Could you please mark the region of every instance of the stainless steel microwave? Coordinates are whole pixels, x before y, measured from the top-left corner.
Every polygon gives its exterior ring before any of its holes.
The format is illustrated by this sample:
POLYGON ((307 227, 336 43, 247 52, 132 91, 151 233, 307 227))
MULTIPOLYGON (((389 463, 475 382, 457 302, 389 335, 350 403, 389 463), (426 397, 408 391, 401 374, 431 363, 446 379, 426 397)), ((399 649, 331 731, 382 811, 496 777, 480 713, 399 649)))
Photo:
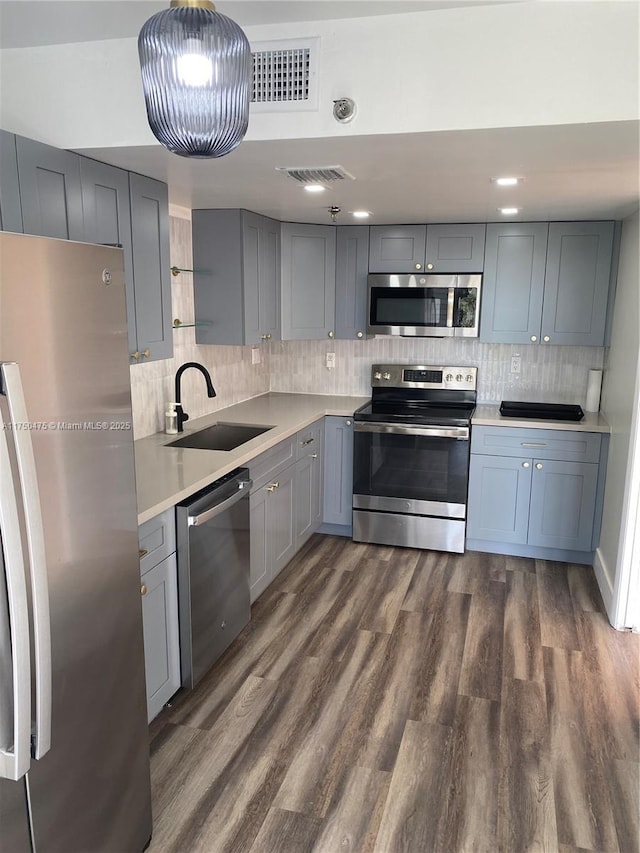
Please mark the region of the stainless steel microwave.
POLYGON ((373 335, 456 337, 478 337, 480 297, 482 274, 369 274, 368 279, 368 310, 367 333, 373 335))

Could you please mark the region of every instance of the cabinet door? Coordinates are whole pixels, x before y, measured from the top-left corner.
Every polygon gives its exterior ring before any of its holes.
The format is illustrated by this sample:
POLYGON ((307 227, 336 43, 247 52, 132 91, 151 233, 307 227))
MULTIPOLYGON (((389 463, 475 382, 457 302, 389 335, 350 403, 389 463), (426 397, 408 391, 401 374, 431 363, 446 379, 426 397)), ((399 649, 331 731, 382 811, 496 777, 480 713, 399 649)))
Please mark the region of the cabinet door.
POLYGON ((480 340, 485 342, 508 343, 536 343, 540 337, 547 245, 548 223, 487 224, 483 283, 480 318, 480 340))
POLYGON ((598 464, 535 460, 532 480, 528 545, 583 551, 591 551, 598 473, 598 464))
POLYGON ((506 458, 471 454, 470 458, 469 491, 467 514, 467 538, 526 545, 527 541, 532 464, 531 459, 517 458, 506 458))
POLYGON ((264 487, 250 496, 250 589, 251 603, 253 603, 266 588, 271 580, 269 544, 267 512, 267 499, 269 494, 264 487))
POLYGON ((284 223, 282 229, 282 340, 315 340, 335 336, 335 230, 333 226, 306 225, 284 223))
POLYGON ((424 269, 426 244, 426 225, 401 225, 399 226, 370 226, 369 272, 376 273, 413 273, 424 269))
POLYGON ((294 555, 296 550, 295 535, 295 518, 294 487, 295 465, 292 465, 278 474, 274 481, 279 485, 272 491, 268 493, 267 502, 267 525, 270 548, 270 558, 271 580, 275 577, 294 555))
POLYGON ((21 205, 20 199, 15 135, 0 129, 0 230, 22 233, 23 229, 21 205))
POLYGON ((149 722, 159 713, 163 706, 180 687, 180 671, 176 557, 174 553, 143 575, 141 581, 143 624, 148 716, 149 722))
POLYGON ((319 526, 321 522, 322 492, 322 454, 316 449, 309 452, 306 457, 299 460, 295 466, 295 485, 294 492, 296 512, 296 551, 301 547, 319 526))
POLYGON ((244 340, 244 344, 254 344, 263 341, 280 340, 280 223, 243 210, 242 218, 243 240, 244 340))
POLYGON ((80 175, 79 156, 71 152, 54 148, 24 137, 16 136, 18 171, 24 233, 79 241, 85 240, 80 175))
POLYGON ((367 284, 369 249, 369 226, 338 226, 336 230, 336 310, 335 327, 336 337, 342 339, 363 339, 365 335, 367 303, 367 284))
POLYGON ((168 214, 168 193, 166 184, 132 173, 130 173, 130 188, 134 291, 136 326, 137 349, 141 354, 140 360, 145 361, 170 358, 173 352, 171 309, 171 297, 168 214))
POLYGON ((442 225, 427 225, 426 260, 425 270, 437 273, 477 273, 483 271, 485 244, 485 232, 486 228, 484 224, 442 224, 442 225))
POLYGON ((353 476, 353 426, 352 419, 332 416, 327 416, 325 420, 323 523, 350 526, 352 522, 353 476))
POLYGON ((125 284, 129 348, 131 354, 137 349, 136 322, 133 273, 133 263, 129 187, 129 174, 124 170, 81 156, 80 164, 85 230, 85 237, 88 242, 106 245, 119 245, 123 248, 124 256, 125 284))
POLYGON ((589 346, 604 346, 604 340, 612 255, 614 222, 585 222, 567 223, 558 222, 549 224, 549 236, 542 317, 542 343, 565 344, 589 346))

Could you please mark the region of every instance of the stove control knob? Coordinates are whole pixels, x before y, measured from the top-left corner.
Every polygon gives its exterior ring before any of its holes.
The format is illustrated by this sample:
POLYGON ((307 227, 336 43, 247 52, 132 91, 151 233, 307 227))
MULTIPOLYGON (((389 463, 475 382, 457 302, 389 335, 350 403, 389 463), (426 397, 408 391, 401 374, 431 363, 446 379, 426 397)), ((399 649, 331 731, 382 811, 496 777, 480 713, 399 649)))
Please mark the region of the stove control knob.
POLYGON ((467 374, 466 377, 466 382, 470 383, 473 382, 473 378, 472 374, 467 374))
POLYGON ((383 379, 385 380, 389 380, 391 379, 391 375, 389 372, 385 372, 383 375, 383 379))
POLYGON ((451 382, 453 380, 453 376, 451 373, 447 373, 445 377, 445 379, 447 382, 451 382))
POLYGON ((456 380, 456 382, 462 382, 464 377, 463 376, 462 374, 457 374, 455 378, 456 380))
POLYGON ((374 378, 375 380, 379 380, 382 378, 382 374, 379 372, 375 372, 374 374, 374 378))

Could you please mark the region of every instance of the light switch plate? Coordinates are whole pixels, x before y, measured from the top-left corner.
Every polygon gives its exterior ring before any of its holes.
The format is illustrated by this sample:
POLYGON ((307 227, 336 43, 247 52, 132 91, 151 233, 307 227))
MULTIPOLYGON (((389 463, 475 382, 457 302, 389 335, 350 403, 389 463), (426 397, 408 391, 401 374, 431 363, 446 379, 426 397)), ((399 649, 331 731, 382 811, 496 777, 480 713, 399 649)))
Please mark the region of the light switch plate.
POLYGON ((326 352, 326 367, 330 370, 335 368, 336 362, 336 356, 335 352, 326 352))

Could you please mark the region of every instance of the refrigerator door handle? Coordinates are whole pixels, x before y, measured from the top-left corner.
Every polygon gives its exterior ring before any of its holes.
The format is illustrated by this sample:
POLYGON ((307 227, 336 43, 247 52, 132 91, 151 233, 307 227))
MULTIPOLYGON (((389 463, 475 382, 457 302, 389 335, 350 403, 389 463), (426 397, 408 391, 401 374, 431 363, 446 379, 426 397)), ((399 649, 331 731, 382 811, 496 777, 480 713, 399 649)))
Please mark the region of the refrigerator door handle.
POLYGON ((33 746, 33 758, 40 759, 49 751, 51 743, 52 678, 50 617, 48 583, 41 505, 29 421, 18 363, 5 361, 1 365, 2 391, 7 397, 10 417, 13 424, 13 435, 20 480, 29 555, 35 656, 35 734, 33 746))
POLYGON ((10 625, 11 659, 12 670, 11 689, 13 704, 13 744, 0 746, 0 778, 18 780, 29 771, 31 756, 31 683, 28 604, 18 509, 9 454, 6 429, 1 424, 0 435, 0 532, 2 540, 10 625))

